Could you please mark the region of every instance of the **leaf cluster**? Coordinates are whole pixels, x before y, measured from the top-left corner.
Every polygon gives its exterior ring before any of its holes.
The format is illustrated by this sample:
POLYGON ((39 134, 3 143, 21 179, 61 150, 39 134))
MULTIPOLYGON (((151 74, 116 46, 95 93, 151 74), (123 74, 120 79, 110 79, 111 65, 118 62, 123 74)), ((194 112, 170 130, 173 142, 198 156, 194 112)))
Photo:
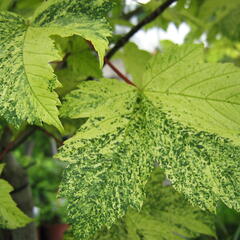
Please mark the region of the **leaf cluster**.
MULTIPOLYGON (((215 238, 213 218, 209 212, 216 213, 220 202, 239 212, 240 208, 239 140, 240 110, 239 80, 240 76, 239 63, 239 1, 179 0, 144 29, 155 27, 166 30, 171 22, 178 27, 183 22, 189 25, 190 31, 185 40, 185 44, 179 46, 169 42, 160 42, 159 49, 152 53, 141 50, 132 42, 125 44, 113 58, 122 61, 128 74, 124 76, 115 69, 125 82, 120 79, 109 79, 101 69, 106 61, 105 55, 109 42, 118 46, 123 34, 114 33, 116 25, 130 28, 134 22, 139 23, 165 1, 153 0, 145 5, 137 5, 132 9, 126 7, 124 1, 116 0, 52 0, 46 1, 14 0, 0 2, 0 104, 1 130, 7 125, 17 133, 29 125, 41 126, 50 135, 68 138, 55 157, 64 162, 65 166, 58 197, 67 202, 66 213, 67 222, 71 224, 73 234, 68 238, 83 239, 171 240, 197 237, 204 234, 215 238), (208 49, 194 42, 205 36, 208 49)), ((21 227, 30 220, 17 209, 9 194, 12 190, 8 183, 2 180, 3 204, 0 208, 0 225, 9 228, 21 227), (10 213, 5 212, 7 208, 11 209, 10 213), (19 215, 16 219, 11 214, 19 215)), ((59 175, 52 171, 52 162, 42 154, 37 154, 35 161, 37 167, 30 173, 34 183, 40 180, 36 193, 46 190, 44 178, 59 175), (41 176, 43 167, 48 176, 41 176)), ((15 153, 22 160, 22 151, 15 153)), ((51 201, 51 195, 47 200, 51 201)))

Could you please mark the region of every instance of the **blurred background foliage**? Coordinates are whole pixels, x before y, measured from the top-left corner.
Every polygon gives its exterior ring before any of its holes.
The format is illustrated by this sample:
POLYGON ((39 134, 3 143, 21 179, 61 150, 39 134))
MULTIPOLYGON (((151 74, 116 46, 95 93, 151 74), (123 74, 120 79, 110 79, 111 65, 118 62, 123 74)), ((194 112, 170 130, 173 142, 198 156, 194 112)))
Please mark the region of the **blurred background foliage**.
POLYGON ((23 167, 23 168, 27 169, 35 205, 34 213, 38 224, 53 223, 58 223, 62 221, 62 214, 64 206, 64 202, 56 198, 59 183, 61 179, 61 173, 64 167, 63 163, 53 158, 53 156, 57 150, 57 146, 55 140, 48 137, 42 132, 35 132, 26 142, 26 143, 19 148, 14 151, 14 156, 23 167))
MULTIPOLYGON (((206 60, 210 62, 231 62, 238 66, 240 65, 240 0, 179 0, 154 21, 147 25, 138 33, 139 37, 132 38, 130 42, 114 56, 112 61, 133 80, 140 77, 150 56, 174 44, 191 43, 201 43, 206 47, 206 60), (154 35, 157 39, 153 45, 149 39, 154 35), (180 28, 185 28, 185 34, 181 33, 180 28), (170 31, 174 25, 175 33, 170 31), (166 38, 161 38, 163 33, 166 38)), ((141 213, 130 210, 125 218, 120 220, 110 231, 104 229, 96 235, 96 239, 103 240, 139 239, 154 240, 167 240, 184 239, 207 240, 217 239, 222 240, 240 240, 240 214, 219 203, 218 212, 214 216, 196 209, 188 204, 185 199, 173 190, 170 183, 165 179, 160 170, 156 170, 147 188, 147 197, 141 213)), ((28 172, 34 200, 35 207, 34 211, 38 225, 49 223, 59 223, 64 222, 64 200, 56 198, 62 170, 64 169, 64 164, 53 158, 59 145, 54 138, 42 131, 37 131, 19 148, 14 151, 14 156, 28 172)), ((100 78, 104 76, 116 76, 106 67, 101 72, 96 54, 86 41, 76 36, 64 39, 53 36, 56 45, 63 57, 63 61, 51 63, 63 87, 57 90, 61 100, 64 100, 64 96, 72 90, 76 88, 80 81, 100 78)), ((112 0, 115 4, 108 17, 114 33, 110 41, 110 47, 114 45, 119 39, 135 25, 162 4, 165 0, 151 0, 144 4, 140 1, 130 0, 112 0)), ((0 10, 8 10, 29 17, 44 0, 0 0, 0 10)), ((65 135, 63 140, 74 134, 86 119, 77 120, 63 119, 65 130, 65 135)), ((49 126, 45 126, 48 132, 61 139, 57 132, 49 126)), ((66 235, 66 239, 72 239, 70 230, 66 235)), ((19 130, 12 129, 15 135, 19 135, 19 130)), ((4 121, 0 125, 5 126, 4 121)), ((24 126, 20 131, 28 127, 24 126)), ((0 135, 3 131, 0 127, 0 135)))

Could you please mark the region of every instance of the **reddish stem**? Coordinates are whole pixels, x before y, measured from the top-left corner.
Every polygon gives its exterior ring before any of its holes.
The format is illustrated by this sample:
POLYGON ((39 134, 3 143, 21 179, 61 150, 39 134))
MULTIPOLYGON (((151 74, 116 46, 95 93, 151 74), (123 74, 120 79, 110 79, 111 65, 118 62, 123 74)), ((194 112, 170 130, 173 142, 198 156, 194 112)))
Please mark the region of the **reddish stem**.
POLYGON ((6 147, 0 154, 0 163, 4 157, 5 157, 7 153, 11 151, 14 146, 15 142, 10 142, 6 147))
MULTIPOLYGON (((104 61, 106 65, 107 64, 117 75, 127 83, 131 85, 136 87, 136 85, 121 72, 120 71, 120 70, 116 67, 109 61, 107 57, 104 57, 104 61)), ((87 42, 90 48, 94 50, 95 51, 93 44, 91 43, 92 42, 87 40, 87 42)))
POLYGON ((104 60, 107 65, 109 65, 110 68, 121 78, 128 84, 136 87, 136 85, 121 72, 119 71, 121 70, 117 69, 105 56, 104 60))
POLYGON ((63 141, 62 141, 55 136, 53 134, 42 128, 38 127, 38 129, 45 133, 46 135, 53 138, 59 145, 60 146, 64 145, 63 144, 63 141))
POLYGON ((46 130, 39 127, 34 128, 36 129, 30 129, 29 133, 26 134, 26 136, 24 135, 25 133, 21 136, 15 140, 11 142, 10 141, 1 153, 0 151, 0 163, 4 157, 11 151, 13 150, 20 145, 37 129, 41 130, 42 131, 47 135, 55 139, 56 142, 61 146, 63 145, 63 141, 60 140, 51 133, 47 131, 46 130))

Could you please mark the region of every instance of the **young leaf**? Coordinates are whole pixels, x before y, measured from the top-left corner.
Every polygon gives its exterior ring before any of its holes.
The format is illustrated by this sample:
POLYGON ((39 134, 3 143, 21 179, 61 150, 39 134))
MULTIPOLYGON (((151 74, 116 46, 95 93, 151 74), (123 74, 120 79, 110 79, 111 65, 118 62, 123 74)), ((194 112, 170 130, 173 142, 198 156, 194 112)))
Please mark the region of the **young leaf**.
MULTIPOLYGON (((31 219, 27 216, 20 210, 17 208, 16 204, 12 199, 9 193, 13 190, 12 186, 7 182, 4 180, 0 179, 0 203, 1 201, 0 208, 0 228, 2 228, 13 229, 22 227, 31 222, 31 219)), ((0 164, 0 175, 2 171, 3 170, 4 164, 0 164)))
POLYGON ((19 126, 23 121, 27 121, 32 124, 40 124, 44 122, 48 124, 53 125, 62 131, 62 126, 58 116, 58 111, 57 107, 60 103, 54 89, 60 86, 49 63, 61 59, 50 36, 53 35, 59 35, 63 37, 71 36, 75 34, 79 35, 92 42, 99 54, 100 62, 101 66, 104 53, 108 43, 107 38, 110 34, 109 27, 103 17, 104 12, 109 9, 110 4, 106 1, 83 1, 51 0, 42 5, 32 18, 30 22, 15 14, 7 12, 0 12, 0 52, 5 53, 0 59, 1 68, 0 71, 0 85, 2 90, 0 96, 0 114, 12 124, 19 126))
POLYGON ((136 88, 121 82, 114 82, 105 80, 88 82, 68 96, 62 113, 67 116, 74 117, 90 117, 87 122, 72 139, 68 140, 58 155, 59 158, 69 163, 63 179, 61 190, 63 196, 68 199, 68 217, 70 223, 75 224, 73 228, 77 237, 84 237, 88 239, 92 233, 104 225, 110 226, 115 220, 123 215, 129 206, 140 208, 143 198, 143 189, 149 175, 155 163, 159 163, 177 190, 184 193, 193 204, 214 212, 219 200, 223 201, 226 205, 240 211, 240 177, 237 170, 239 166, 240 148, 234 145, 231 141, 202 131, 206 130, 237 139, 237 135, 233 129, 232 120, 237 121, 239 117, 236 109, 239 105, 236 85, 239 71, 236 67, 228 64, 211 64, 203 63, 201 46, 186 45, 181 47, 174 47, 154 57, 150 62, 142 80, 136 88), (215 116, 216 112, 220 115, 218 122, 215 116), (185 126, 187 121, 191 127, 185 126), (226 106, 220 108, 220 103, 226 106), (225 124, 219 126, 219 122, 225 124))
POLYGON ((133 79, 133 82, 136 83, 142 79, 142 76, 145 70, 145 66, 151 56, 151 54, 146 51, 141 50, 133 43, 128 43, 124 48, 122 52, 118 52, 115 56, 116 60, 117 59, 119 58, 123 60, 125 67, 128 73, 130 73, 133 79))

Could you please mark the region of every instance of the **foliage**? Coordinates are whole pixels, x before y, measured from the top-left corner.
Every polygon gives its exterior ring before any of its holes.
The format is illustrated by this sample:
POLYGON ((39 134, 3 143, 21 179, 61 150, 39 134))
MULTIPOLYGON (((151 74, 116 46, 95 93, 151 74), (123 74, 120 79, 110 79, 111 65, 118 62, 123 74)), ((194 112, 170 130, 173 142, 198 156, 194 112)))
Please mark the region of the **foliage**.
MULTIPOLYGON (((0 200, 1 203, 0 208, 0 228, 14 229, 17 228, 22 227, 31 222, 32 220, 27 216, 20 210, 17 208, 16 204, 12 199, 9 193, 13 191, 13 190, 12 186, 6 181, 2 179, 0 179, 0 193, 1 191, 0 200)), ((2 173, 4 166, 3 164, 0 164, 0 174, 2 173)))
POLYGON ((38 212, 36 215, 38 224, 53 223, 57 221, 61 222, 62 220, 64 204, 60 199, 56 199, 61 173, 64 166, 62 163, 52 158, 54 151, 55 146, 53 141, 46 138, 44 134, 40 132, 36 132, 27 142, 25 147, 19 148, 13 152, 16 158, 27 171, 28 173, 30 186, 32 187, 33 199, 35 207, 38 208, 38 212))
MULTIPOLYGON (((144 186, 156 161, 164 168, 167 175, 176 189, 185 194, 192 203, 214 212, 219 199, 232 208, 239 210, 238 191, 234 190, 239 186, 239 173, 235 170, 238 165, 239 153, 239 147, 235 146, 230 141, 201 131, 206 130, 218 133, 223 136, 230 133, 234 122, 235 114, 235 108, 229 107, 240 103, 230 102, 225 111, 229 111, 228 115, 222 114, 219 102, 227 104, 228 90, 224 96, 224 90, 236 85, 230 82, 236 82, 235 74, 239 74, 238 69, 232 65, 203 63, 201 46, 186 45, 181 47, 175 47, 153 57, 150 61, 142 78, 135 82, 136 88, 117 81, 104 79, 100 81, 85 82, 79 85, 79 90, 75 90, 66 97, 66 101, 62 109, 63 114, 73 118, 82 117, 89 117, 87 123, 79 130, 78 134, 67 141, 58 155, 60 159, 69 162, 61 188, 62 196, 68 199, 68 221, 75 222, 80 222, 81 229, 72 229, 82 238, 87 238, 89 234, 100 228, 103 224, 110 225, 118 218, 123 216, 129 206, 139 209, 142 204, 144 186), (196 132, 192 129, 185 126, 186 122, 188 126, 192 126, 201 132, 196 132), (214 113, 219 111, 219 119, 215 119, 214 113), (204 103, 204 112, 199 112, 204 103), (82 99, 82 104, 78 105, 78 99, 82 99), (215 84, 214 79, 218 81, 219 85, 215 84), (221 121, 225 125, 218 126, 221 121), (174 73, 178 72, 177 79, 174 73), (177 120, 185 125, 177 123, 177 120)), ((235 136, 227 135, 235 140, 235 136)))
POLYGON ((98 78, 102 77, 102 70, 98 67, 99 63, 95 55, 89 47, 86 41, 82 38, 74 36, 69 38, 65 38, 55 37, 56 43, 60 51, 62 51, 64 56, 68 56, 65 64, 68 66, 66 68, 62 68, 58 66, 54 69, 59 80, 63 87, 58 88, 57 91, 61 97, 70 91, 75 89, 79 82, 84 80, 90 76, 94 78, 98 78))
POLYGON ((92 1, 71 1, 71 5, 68 1, 48 1, 41 5, 29 21, 15 14, 8 12, 2 12, 0 16, 0 43, 1 49, 4 53, 0 60, 2 66, 0 74, 0 85, 3 90, 0 97, 1 108, 0 113, 9 123, 19 126, 24 121, 41 125, 42 122, 53 125, 63 132, 63 128, 58 116, 57 104, 59 106, 59 101, 54 89, 60 86, 49 63, 61 59, 61 57, 55 49, 54 44, 50 37, 52 35, 58 35, 64 37, 71 36, 74 34, 82 36, 86 39, 90 40, 99 54, 100 64, 102 66, 104 53, 108 42, 106 38, 110 35, 109 28, 102 16, 106 9, 107 2, 100 7, 98 2, 92 1), (65 15, 61 14, 64 7, 65 15), (13 76, 17 73, 17 79, 13 76), (13 69, 11 63, 15 66, 13 69), (21 99, 20 96, 26 96, 21 99))
POLYGON ((138 48, 135 44, 130 42, 124 47, 122 52, 118 52, 115 56, 116 59, 120 58, 124 63, 126 69, 128 73, 131 73, 133 81, 135 82, 136 81, 139 79, 141 79, 145 69, 145 65, 151 57, 151 54, 145 51, 138 49, 138 48))
MULTIPOLYGON (((212 217, 210 214, 206 215, 203 211, 188 204, 186 200, 171 187, 171 183, 165 178, 160 168, 156 168, 153 173, 146 187, 146 198, 143 206, 140 212, 129 209, 125 217, 121 219, 109 230, 105 228, 98 232, 94 238, 96 240, 121 240, 125 239, 130 240, 144 239, 159 240, 171 240, 182 239, 182 237, 196 237, 201 233, 215 237, 214 228, 212 224, 212 217), (172 226, 170 229, 168 225, 172 226)), ((71 232, 66 233, 66 239, 71 239, 71 232)))
POLYGON ((137 239, 166 240, 173 240, 185 238, 192 238, 197 236, 201 233, 215 237, 214 229, 212 222, 212 216, 204 213, 197 208, 193 208, 181 195, 174 191, 170 184, 170 182, 164 178, 163 172, 159 169, 155 169, 146 187, 146 199, 140 213, 131 209, 122 220, 109 231, 99 233, 96 239, 106 240, 109 239, 129 239, 133 240, 137 239), (122 234, 118 233, 122 232, 122 234))
MULTIPOLYGON (((239 63, 239 21, 240 5, 238 0, 215 0, 180 0, 163 12, 160 17, 144 26, 145 29, 156 28, 167 29, 170 23, 178 26, 185 22, 191 29, 185 40, 185 44, 179 46, 169 42, 160 42, 159 48, 154 54, 140 49, 132 42, 125 43, 123 37, 116 30, 119 25, 129 28, 140 21, 166 1, 153 0, 145 5, 137 5, 133 10, 127 7, 124 0, 50 0, 46 1, 36 0, 4 1, 0 2, 0 88, 0 128, 2 133, 6 127, 11 129, 15 137, 30 125, 35 125, 49 135, 54 137, 61 146, 61 138, 68 138, 55 157, 63 161, 52 160, 52 155, 44 148, 50 145, 43 136, 34 135, 30 140, 37 144, 36 150, 31 157, 26 157, 22 148, 18 148, 13 154, 25 168, 34 163, 28 171, 36 203, 45 214, 40 217, 41 221, 58 213, 54 199, 61 170, 65 167, 59 191, 60 200, 67 203, 66 218, 72 229, 73 235, 69 235, 69 239, 128 239, 169 240, 195 238, 210 235, 208 239, 215 237, 213 213, 225 213, 224 208, 219 208, 220 202, 236 211, 240 212, 239 136, 240 108, 239 80, 240 76, 239 63), (112 67, 105 55, 109 42, 113 46, 124 45, 113 58, 122 60, 128 75, 124 76, 115 70, 122 79, 109 79, 102 70, 104 61, 112 67), (205 35, 207 48, 195 42, 201 40, 205 35), (50 185, 47 178, 51 178, 50 185), (170 186, 163 186, 167 182, 170 186)), ((10 186, 4 181, 4 191, 14 213, 16 208, 9 196, 10 186)), ((22 223, 12 223, 4 227, 13 228, 21 226, 28 220, 22 215, 22 223)), ((239 237, 238 230, 230 236, 239 237)))

